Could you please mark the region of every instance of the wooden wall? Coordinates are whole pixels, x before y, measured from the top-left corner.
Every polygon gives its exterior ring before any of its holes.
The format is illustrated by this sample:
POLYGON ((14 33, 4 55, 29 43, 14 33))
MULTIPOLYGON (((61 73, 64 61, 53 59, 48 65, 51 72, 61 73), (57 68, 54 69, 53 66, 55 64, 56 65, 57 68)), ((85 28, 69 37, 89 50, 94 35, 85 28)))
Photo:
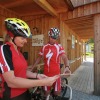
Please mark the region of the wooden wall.
MULTIPOLYGON (((32 16, 22 17, 23 20, 27 22, 31 29, 33 35, 42 34, 44 34, 44 43, 46 44, 48 41, 48 30, 52 27, 58 27, 60 30, 61 35, 59 41, 58 39, 58 43, 61 43, 62 47, 63 46, 70 61, 71 70, 72 72, 76 70, 75 69, 81 64, 81 58, 80 60, 81 55, 80 51, 81 52, 79 48, 80 48, 79 41, 81 42, 79 37, 68 27, 62 19, 62 14, 59 14, 59 17, 54 17, 47 15, 32 16), (76 43, 75 44, 75 48, 72 48, 72 34, 78 42, 76 43), (32 28, 36 27, 38 28, 38 32, 37 32, 32 28)), ((32 65, 35 61, 38 55, 38 51, 39 52, 41 47, 40 46, 36 47, 33 47, 32 44, 32 40, 30 39, 28 39, 28 43, 26 44, 22 50, 22 52, 28 52, 28 60, 27 60, 29 65, 32 65)), ((2 38, 5 33, 6 32, 4 28, 4 20, 9 17, 11 17, 22 18, 19 15, 13 12, 2 7, 0 7, 0 30, 1 28, 0 38, 1 36, 2 38)))
MULTIPOLYGON (((47 43, 48 39, 48 30, 52 27, 58 27, 59 29, 59 24, 60 26, 59 21, 59 20, 55 18, 47 16, 35 16, 31 19, 29 16, 28 18, 24 17, 23 20, 24 18, 25 22, 26 20, 29 25, 31 29, 33 35, 42 34, 44 34, 44 43, 47 43), (38 31, 39 32, 34 31, 34 29, 32 28, 37 27, 38 31)), ((28 49, 26 45, 23 50, 26 51, 31 51, 27 53, 29 54, 29 57, 28 61, 29 63, 30 64, 34 63, 34 62, 36 59, 38 55, 38 53, 41 47, 35 46, 37 47, 33 47, 32 45, 32 41, 30 40, 29 39, 30 44, 29 45, 28 43, 29 47, 28 49)))
POLYGON ((15 17, 20 18, 20 16, 14 12, 4 8, 1 6, 0 7, 0 38, 1 36, 2 38, 5 33, 6 32, 4 26, 4 20, 9 17, 15 17))

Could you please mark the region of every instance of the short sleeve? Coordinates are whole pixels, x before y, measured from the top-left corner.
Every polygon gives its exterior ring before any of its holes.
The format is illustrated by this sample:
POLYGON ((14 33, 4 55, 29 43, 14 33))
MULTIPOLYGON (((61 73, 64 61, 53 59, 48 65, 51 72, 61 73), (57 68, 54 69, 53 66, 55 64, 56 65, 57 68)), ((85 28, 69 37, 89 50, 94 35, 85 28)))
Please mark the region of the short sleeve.
POLYGON ((63 47, 59 44, 59 55, 65 54, 65 51, 63 47))
POLYGON ((12 54, 10 48, 10 46, 8 45, 2 45, 0 48, 0 57, 1 55, 0 60, 0 69, 1 73, 3 73, 14 69, 12 59, 12 54))

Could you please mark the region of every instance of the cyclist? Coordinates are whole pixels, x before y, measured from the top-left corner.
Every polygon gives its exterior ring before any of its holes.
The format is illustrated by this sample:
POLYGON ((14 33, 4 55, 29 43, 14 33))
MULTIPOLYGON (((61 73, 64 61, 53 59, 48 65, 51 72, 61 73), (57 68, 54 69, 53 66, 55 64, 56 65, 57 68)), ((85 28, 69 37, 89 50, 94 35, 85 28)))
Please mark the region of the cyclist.
MULTIPOLYGON (((39 56, 36 61, 33 65, 33 68, 35 68, 38 63, 39 63, 42 58, 43 58, 44 62, 44 74, 51 77, 52 76, 60 74, 60 56, 64 62, 65 66, 64 73, 71 73, 70 68, 69 70, 69 66, 68 59, 65 53, 64 49, 61 45, 57 43, 57 39, 59 38, 60 34, 60 32, 58 28, 52 28, 48 31, 49 41, 46 45, 43 46, 39 53, 39 56)), ((57 80, 53 85, 55 91, 55 95, 60 95, 61 87, 61 80, 59 77, 57 80)), ((50 94, 51 86, 45 86, 46 96, 49 94, 50 94)))
POLYGON ((25 43, 27 43, 27 38, 31 37, 31 32, 29 26, 22 20, 15 18, 7 18, 5 21, 5 27, 7 31, 7 33, 5 39, 5 44, 0 46, 0 72, 1 84, 0 84, 2 89, 0 91, 0 100, 31 100, 30 96, 29 98, 28 88, 38 86, 45 86, 43 85, 49 86, 53 84, 59 76, 49 77, 43 74, 32 73, 31 71, 27 70, 27 63, 25 59, 20 51, 20 48, 24 46, 25 43), (39 80, 31 80, 27 78, 39 78, 39 80))

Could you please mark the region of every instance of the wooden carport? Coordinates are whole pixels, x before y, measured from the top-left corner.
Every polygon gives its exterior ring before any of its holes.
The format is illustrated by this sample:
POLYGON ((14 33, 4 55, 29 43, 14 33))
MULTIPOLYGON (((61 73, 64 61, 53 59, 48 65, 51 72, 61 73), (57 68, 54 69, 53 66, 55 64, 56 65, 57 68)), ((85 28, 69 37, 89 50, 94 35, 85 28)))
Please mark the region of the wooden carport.
MULTIPOLYGON (((100 73, 100 69, 99 64, 100 66, 100 62, 99 51, 100 53, 99 47, 100 43, 99 39, 100 35, 99 36, 100 30, 100 0, 19 0, 4 0, 0 1, 0 25, 1 31, 0 36, 2 37, 5 31, 3 27, 4 19, 8 17, 16 17, 21 18, 27 22, 30 26, 33 35, 43 34, 46 38, 44 40, 45 44, 48 40, 48 38, 47 33, 49 28, 52 27, 56 27, 60 28, 61 36, 60 40, 59 41, 63 46, 68 54, 68 56, 71 62, 71 68, 72 72, 76 70, 79 65, 81 64, 83 57, 83 51, 82 46, 84 45, 84 41, 85 41, 90 38, 94 38, 95 40, 95 48, 94 52, 95 56, 94 68, 95 69, 94 76, 94 82, 95 86, 94 88, 94 92, 96 95, 100 95, 100 77, 99 79, 100 73), (72 48, 71 46, 72 40, 72 36, 74 36, 77 41, 76 43, 75 41, 75 48, 72 48), (39 31, 32 30, 36 27, 38 30, 39 31)), ((29 42, 24 48, 22 51, 24 52, 28 52, 28 63, 31 64, 35 61, 36 58, 39 51, 40 47, 32 47, 32 40, 28 40, 29 42)))

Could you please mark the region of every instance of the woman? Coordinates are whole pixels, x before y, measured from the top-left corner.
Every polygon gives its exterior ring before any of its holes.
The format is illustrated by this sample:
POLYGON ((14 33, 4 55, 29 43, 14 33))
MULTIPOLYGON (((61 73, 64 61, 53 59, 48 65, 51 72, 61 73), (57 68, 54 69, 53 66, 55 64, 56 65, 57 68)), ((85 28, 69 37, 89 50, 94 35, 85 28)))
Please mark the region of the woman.
POLYGON ((27 38, 31 37, 31 33, 28 25, 23 21, 19 19, 15 18, 7 18, 5 21, 5 25, 7 32, 6 38, 5 40, 5 44, 0 47, 0 72, 1 80, 2 80, 1 84, 2 90, 1 88, 0 96, 1 100, 30 100, 29 96, 28 95, 28 91, 27 93, 28 88, 34 87, 37 86, 45 86, 43 85, 49 86, 53 84, 59 76, 49 77, 46 76, 42 74, 33 73, 28 70, 26 70, 27 68, 27 64, 24 58, 19 49, 19 48, 23 47, 26 42, 27 44, 27 38), (31 80, 27 78, 37 78, 41 80, 31 80))

